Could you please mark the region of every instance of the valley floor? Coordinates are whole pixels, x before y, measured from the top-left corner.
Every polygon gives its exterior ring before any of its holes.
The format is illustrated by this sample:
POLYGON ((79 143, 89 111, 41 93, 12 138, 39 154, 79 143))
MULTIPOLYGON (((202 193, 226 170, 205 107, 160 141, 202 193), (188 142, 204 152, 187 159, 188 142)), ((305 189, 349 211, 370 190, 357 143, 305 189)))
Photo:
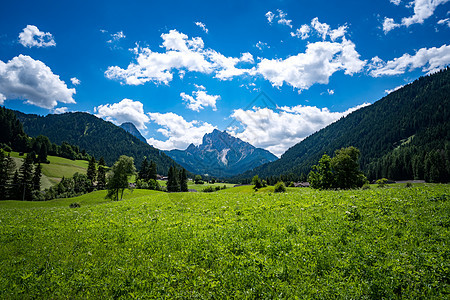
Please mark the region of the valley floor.
POLYGON ((408 188, 402 183, 384 188, 372 187, 366 190, 336 191, 319 191, 307 188, 288 188, 288 193, 276 194, 268 187, 255 192, 248 185, 211 193, 167 193, 143 190, 127 192, 123 201, 113 202, 104 199, 105 191, 99 191, 76 198, 39 202, 0 201, 0 299, 47 298, 213 298, 373 298, 449 299, 450 290, 450 185, 416 184, 408 188), (74 202, 81 204, 80 208, 68 208, 74 202))

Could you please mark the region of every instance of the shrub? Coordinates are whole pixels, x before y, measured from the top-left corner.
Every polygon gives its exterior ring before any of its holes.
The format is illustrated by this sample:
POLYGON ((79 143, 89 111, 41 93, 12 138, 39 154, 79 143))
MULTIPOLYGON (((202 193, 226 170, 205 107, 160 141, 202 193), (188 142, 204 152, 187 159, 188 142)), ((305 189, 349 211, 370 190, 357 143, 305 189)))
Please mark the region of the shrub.
POLYGON ((71 208, 77 208, 81 207, 80 203, 74 202, 76 203, 72 203, 68 206, 71 208))
POLYGON ((295 187, 295 186, 294 182, 291 181, 289 185, 289 187, 295 187))
POLYGON ((411 182, 407 182, 405 186, 407 188, 408 188, 412 187, 412 183, 411 182))
POLYGON ((370 189, 370 185, 366 184, 361 187, 362 190, 366 190, 370 189))
POLYGON ((284 183, 285 182, 280 181, 276 183, 274 188, 274 192, 279 193, 286 192, 286 187, 284 183))
POLYGON ((382 179, 378 179, 376 182, 377 185, 378 183, 378 187, 382 188, 383 187, 388 183, 388 179, 384 178, 380 178, 382 179))
POLYGON ((205 188, 201 191, 203 192, 207 192, 206 193, 210 192, 214 192, 216 189, 214 187, 210 186, 205 188))

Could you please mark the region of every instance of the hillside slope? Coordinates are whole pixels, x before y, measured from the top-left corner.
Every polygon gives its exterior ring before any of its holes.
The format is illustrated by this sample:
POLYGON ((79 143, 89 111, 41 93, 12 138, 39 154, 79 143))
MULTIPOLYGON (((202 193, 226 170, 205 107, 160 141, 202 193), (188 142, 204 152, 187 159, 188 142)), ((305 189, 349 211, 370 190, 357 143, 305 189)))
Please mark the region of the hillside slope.
POLYGON ((224 131, 215 130, 212 132, 204 135, 202 143, 198 147, 192 144, 185 150, 173 150, 165 152, 173 159, 189 171, 196 174, 207 175, 221 178, 238 174, 268 162, 274 161, 278 158, 268 151, 263 149, 254 147, 250 144, 230 135, 224 131))
POLYGON ((110 122, 105 121, 90 114, 81 112, 58 114, 60 115, 50 114, 45 117, 31 114, 26 114, 16 111, 15 113, 23 125, 24 131, 31 136, 45 135, 54 143, 60 144, 64 141, 78 146, 97 158, 98 159, 103 156, 107 164, 111 165, 122 155, 134 157, 135 165, 139 167, 144 157, 157 163, 158 173, 167 175, 168 169, 171 165, 178 165, 169 157, 164 153, 157 149, 141 141, 136 137, 110 122))
MULTIPOLYGON (((261 177, 275 176, 292 173, 297 176, 308 174, 312 165, 316 164, 320 157, 325 153, 332 155, 336 149, 352 145, 359 148, 361 152, 361 158, 360 163, 363 170, 371 174, 368 174, 370 179, 385 175, 391 175, 392 179, 401 179, 412 174, 395 174, 394 166, 384 165, 380 162, 385 156, 402 147, 415 147, 417 154, 424 158, 429 151, 435 150, 448 156, 448 144, 450 140, 450 67, 432 75, 422 77, 385 97, 371 105, 358 110, 315 133, 286 151, 279 160, 261 166, 238 176, 233 179, 238 180, 247 179, 258 173, 261 177), (383 166, 387 170, 382 170, 383 166)), ((419 163, 425 164, 420 159, 416 158, 419 163)), ((420 169, 416 175, 420 178, 420 169)), ((402 159, 407 161, 408 157, 402 159)))

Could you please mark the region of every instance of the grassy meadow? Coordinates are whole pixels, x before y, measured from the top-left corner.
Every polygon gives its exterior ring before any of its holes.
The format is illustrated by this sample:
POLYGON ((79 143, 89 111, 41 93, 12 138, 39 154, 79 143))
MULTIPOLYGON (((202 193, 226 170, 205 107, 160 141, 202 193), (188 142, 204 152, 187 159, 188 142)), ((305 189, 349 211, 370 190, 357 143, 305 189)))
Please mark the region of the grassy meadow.
MULTIPOLYGON (((56 184, 61 181, 62 177, 71 177, 75 172, 86 174, 88 165, 89 162, 84 160, 72 160, 60 157, 52 156, 47 156, 47 159, 51 162, 48 164, 41 164, 42 168, 41 189, 48 188, 56 184)), ((16 164, 17 169, 19 169, 23 162, 25 156, 20 156, 18 152, 10 152, 11 157, 13 158, 16 164)))
POLYGON ((448 299, 450 293, 450 185, 422 184, 407 188, 403 185, 348 191, 320 191, 307 188, 288 189, 286 194, 274 194, 270 187, 254 192, 249 185, 210 193, 169 193, 141 190, 126 193, 123 201, 113 202, 104 199, 105 191, 94 192, 77 198, 39 202, 0 201, 0 299, 50 298, 54 299, 117 298, 199 298, 203 299, 244 298, 297 298, 302 299, 367 298, 448 299), (82 205, 78 208, 68 208, 74 201, 82 205))

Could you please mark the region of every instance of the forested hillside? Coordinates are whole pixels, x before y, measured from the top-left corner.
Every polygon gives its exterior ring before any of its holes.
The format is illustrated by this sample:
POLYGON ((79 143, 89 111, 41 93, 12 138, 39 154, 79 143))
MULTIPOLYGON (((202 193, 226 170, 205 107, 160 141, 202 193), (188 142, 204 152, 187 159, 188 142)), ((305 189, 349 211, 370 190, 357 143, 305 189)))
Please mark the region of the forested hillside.
POLYGON ((66 142, 76 145, 84 149, 90 154, 98 158, 103 156, 107 164, 111 165, 122 155, 130 156, 134 158, 136 166, 140 166, 145 157, 156 162, 159 174, 167 174, 169 167, 173 165, 178 165, 164 153, 142 141, 110 122, 105 121, 90 114, 79 112, 56 115, 48 115, 44 117, 36 115, 16 112, 16 114, 22 123, 25 132, 31 136, 45 135, 53 142, 59 144, 66 142))
POLYGON ((360 165, 370 179, 385 177, 396 180, 405 179, 424 179, 435 182, 449 181, 450 171, 449 145, 450 141, 450 67, 430 76, 422 77, 385 97, 371 105, 354 112, 310 136, 290 149, 277 161, 260 166, 235 178, 236 181, 251 178, 255 173, 262 177, 277 176, 291 173, 298 177, 308 174, 312 165, 316 164, 324 153, 333 154, 335 150, 343 147, 354 146, 360 149, 361 153, 360 165))

